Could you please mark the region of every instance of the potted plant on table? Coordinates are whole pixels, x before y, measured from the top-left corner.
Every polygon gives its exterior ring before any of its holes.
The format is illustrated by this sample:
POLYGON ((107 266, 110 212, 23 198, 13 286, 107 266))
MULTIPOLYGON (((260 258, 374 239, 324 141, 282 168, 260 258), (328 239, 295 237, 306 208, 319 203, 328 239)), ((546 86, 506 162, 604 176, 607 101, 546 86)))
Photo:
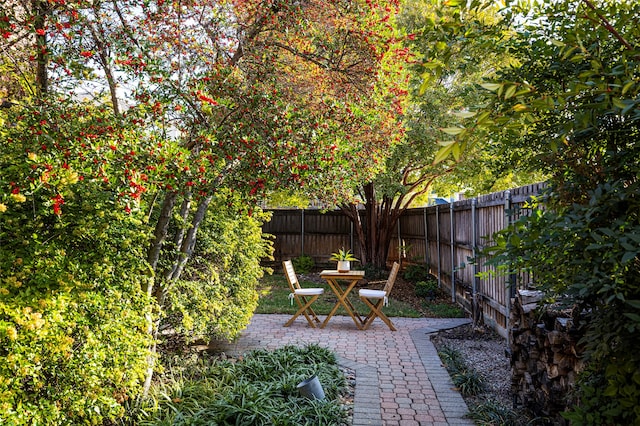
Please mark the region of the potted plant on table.
POLYGON ((345 250, 343 248, 333 253, 332 252, 330 260, 337 261, 337 270, 342 273, 350 271, 350 261, 359 261, 353 254, 350 250, 345 250))

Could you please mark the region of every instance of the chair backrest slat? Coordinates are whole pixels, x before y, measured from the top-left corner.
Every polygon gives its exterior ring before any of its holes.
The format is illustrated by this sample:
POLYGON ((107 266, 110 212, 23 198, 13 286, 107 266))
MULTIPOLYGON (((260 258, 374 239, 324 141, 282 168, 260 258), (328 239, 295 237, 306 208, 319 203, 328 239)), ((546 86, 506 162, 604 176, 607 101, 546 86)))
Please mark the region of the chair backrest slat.
POLYGON ((291 290, 293 293, 297 289, 301 288, 299 283, 291 260, 286 260, 288 261, 283 261, 283 267, 291 290))
POLYGON ((399 266, 400 266, 398 262, 394 262, 389 276, 385 285, 384 290, 386 292, 387 296, 389 295, 392 289, 398 274, 399 270, 399 266))

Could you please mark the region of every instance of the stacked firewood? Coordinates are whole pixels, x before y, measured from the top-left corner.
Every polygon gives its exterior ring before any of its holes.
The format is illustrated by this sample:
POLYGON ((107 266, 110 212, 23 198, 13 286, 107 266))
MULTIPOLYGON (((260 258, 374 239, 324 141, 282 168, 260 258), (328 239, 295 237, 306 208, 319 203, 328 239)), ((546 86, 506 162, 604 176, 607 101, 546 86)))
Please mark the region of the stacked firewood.
POLYGON ((554 419, 560 424, 565 423, 559 415, 571 402, 571 391, 575 383, 576 374, 583 366, 579 358, 580 350, 578 344, 579 337, 570 311, 547 307, 539 309, 542 293, 528 290, 521 290, 512 303, 510 315, 510 340, 512 379, 512 390, 514 397, 514 405, 524 407, 536 415, 554 419))

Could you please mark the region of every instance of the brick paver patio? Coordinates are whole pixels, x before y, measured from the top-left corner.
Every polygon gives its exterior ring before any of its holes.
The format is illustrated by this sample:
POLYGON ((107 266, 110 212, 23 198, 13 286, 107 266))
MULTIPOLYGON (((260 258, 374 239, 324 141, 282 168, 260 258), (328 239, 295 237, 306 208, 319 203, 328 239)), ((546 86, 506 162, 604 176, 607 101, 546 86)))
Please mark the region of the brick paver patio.
POLYGON ((456 391, 429 338, 430 333, 468 323, 468 319, 391 318, 398 331, 392 332, 382 321, 376 320, 367 331, 357 330, 349 316, 334 316, 325 329, 311 328, 304 318, 298 319, 289 327, 282 327, 290 316, 255 314, 248 327, 236 341, 218 348, 230 354, 239 354, 257 348, 274 349, 287 345, 304 345, 315 343, 333 350, 340 358, 340 363, 356 371, 356 391, 354 401, 354 426, 369 425, 400 426, 423 425, 473 425, 472 421, 464 417, 467 412, 467 407, 460 394, 456 391))

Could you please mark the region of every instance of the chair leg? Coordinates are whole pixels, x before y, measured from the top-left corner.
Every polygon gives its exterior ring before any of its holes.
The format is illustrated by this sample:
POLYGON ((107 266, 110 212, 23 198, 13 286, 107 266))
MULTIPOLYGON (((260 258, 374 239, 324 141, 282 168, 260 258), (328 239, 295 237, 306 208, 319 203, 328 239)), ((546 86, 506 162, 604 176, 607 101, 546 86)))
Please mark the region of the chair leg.
POLYGON ((382 312, 381 308, 383 305, 383 300, 379 300, 375 305, 371 303, 368 299, 362 298, 363 302, 369 306, 371 310, 365 319, 363 324, 363 328, 365 331, 369 327, 376 317, 378 317, 384 322, 385 322, 391 331, 396 331, 395 327, 388 317, 382 312))
POLYGON ((311 308, 311 304, 318 298, 318 295, 314 295, 308 300, 304 297, 296 298, 297 303, 300 307, 296 313, 286 322, 284 326, 287 327, 291 325, 299 315, 303 314, 312 328, 315 328, 314 320, 319 323, 320 321, 317 317, 315 313, 311 308), (301 298, 304 302, 304 305, 300 300, 301 298), (311 317, 310 315, 308 311, 311 311, 311 317))
POLYGON ((313 310, 312 306, 309 305, 307 309, 308 314, 312 317, 313 321, 314 321, 317 323, 321 323, 321 321, 318 317, 314 310, 313 310))

